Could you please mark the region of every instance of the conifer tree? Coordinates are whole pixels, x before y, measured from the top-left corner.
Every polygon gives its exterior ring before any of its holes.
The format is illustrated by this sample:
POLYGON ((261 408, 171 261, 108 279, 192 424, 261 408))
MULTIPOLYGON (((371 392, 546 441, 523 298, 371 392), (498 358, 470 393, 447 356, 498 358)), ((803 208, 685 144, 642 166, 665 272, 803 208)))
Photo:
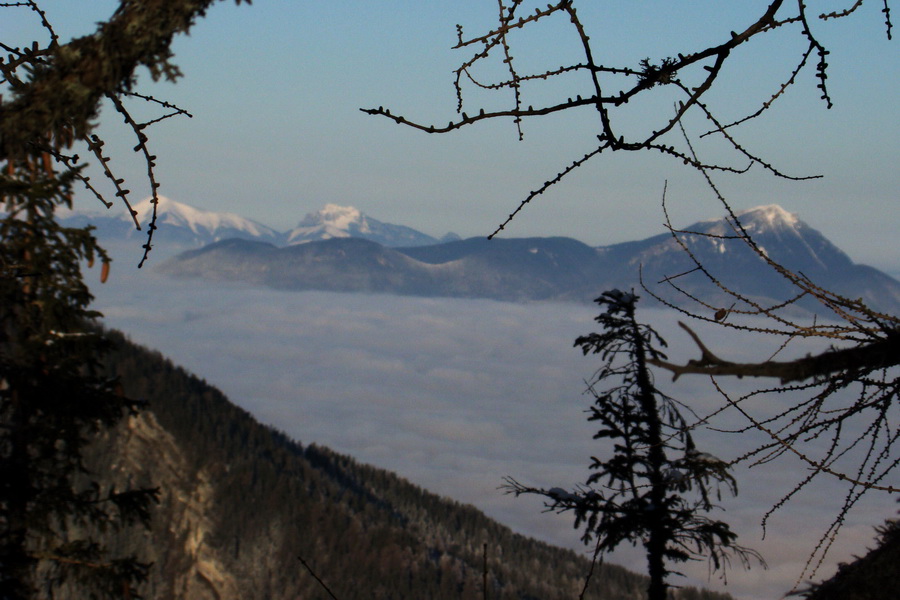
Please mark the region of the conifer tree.
POLYGON ((707 517, 724 489, 736 495, 738 487, 725 462, 698 449, 677 402, 656 388, 647 361, 666 357, 660 350, 666 343, 650 326, 638 323, 635 315, 636 295, 613 289, 596 300, 605 309, 595 320, 603 326, 603 331, 578 338, 575 343, 586 354, 597 354, 604 361, 588 388, 595 401, 589 411, 589 420, 601 424, 594 439, 611 441, 611 456, 592 457, 591 474, 584 485, 570 491, 557 487, 546 489, 529 487, 509 478, 507 488, 512 494, 537 494, 546 497, 548 510, 575 513, 575 528, 583 527, 583 542, 594 542, 597 556, 608 553, 624 542, 642 545, 645 551, 649 578, 648 600, 666 600, 670 570, 667 564, 706 557, 717 571, 726 567, 734 555, 747 567, 752 559, 763 560, 756 552, 735 544, 736 536, 727 523, 707 517), (597 383, 617 382, 603 392, 596 388, 597 383))
POLYGON ((138 409, 138 404, 121 396, 116 382, 102 378, 100 364, 107 342, 94 320, 99 314, 89 309, 91 294, 81 275, 82 264, 101 263, 101 282, 108 276, 109 260, 88 228, 62 228, 53 216, 59 207, 71 208, 73 182, 77 181, 109 208, 114 204, 82 173, 83 165, 76 154, 67 152, 74 142, 87 147, 139 230, 138 216, 131 206, 123 179, 114 174, 96 131, 101 102, 107 100, 137 137, 136 151, 145 157, 153 207, 142 265, 152 246, 159 184, 154 175, 156 156, 149 150, 146 129, 158 121, 187 112, 161 100, 135 92, 138 68, 146 67, 154 79, 176 80, 181 73, 171 61, 173 37, 188 30, 217 0, 122 1, 107 21, 99 23, 95 33, 67 41, 61 40, 39 2, 0 3, 0 9, 31 12, 48 38, 43 42, 33 40, 21 46, 15 35, 4 35, 0 65, 0 245, 0 600, 34 597, 39 587, 49 597, 57 586, 87 584, 72 590, 75 596, 134 598, 133 584, 145 575, 147 566, 130 557, 111 557, 99 540, 106 529, 149 519, 149 509, 158 492, 154 489, 104 490, 85 468, 85 450, 92 438, 138 409), (133 117, 124 103, 129 97, 157 106, 165 113, 142 123, 133 117))
POLYGON ((93 436, 136 410, 139 405, 118 393, 116 382, 102 378, 99 367, 105 341, 101 329, 92 321, 99 315, 88 308, 92 297, 81 275, 82 264, 101 263, 101 279, 108 275, 109 260, 88 228, 63 228, 54 217, 60 206, 70 207, 71 185, 76 173, 55 174, 48 153, 37 151, 7 157, 0 179, 0 400, 0 599, 34 598, 39 589, 48 596, 60 585, 81 585, 93 597, 133 597, 132 585, 144 576, 147 568, 132 557, 110 558, 96 535, 108 528, 149 519, 149 509, 158 491, 150 489, 116 490, 99 486, 85 467, 84 452, 93 436))

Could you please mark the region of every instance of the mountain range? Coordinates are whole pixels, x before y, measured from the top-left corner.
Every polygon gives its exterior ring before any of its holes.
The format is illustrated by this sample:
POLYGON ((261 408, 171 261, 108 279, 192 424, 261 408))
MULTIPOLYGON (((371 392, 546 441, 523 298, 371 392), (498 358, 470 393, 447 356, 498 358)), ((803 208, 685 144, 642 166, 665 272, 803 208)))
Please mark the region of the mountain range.
MULTIPOLYGON (((161 196, 157 206, 157 230, 153 237, 155 247, 196 248, 227 239, 244 239, 268 242, 278 246, 301 244, 307 242, 349 237, 366 239, 388 247, 429 245, 460 238, 451 232, 439 239, 405 226, 385 223, 372 218, 355 208, 328 204, 318 211, 306 214, 292 230, 277 231, 256 221, 231 213, 223 213, 204 210, 161 196)), ((133 205, 143 230, 139 231, 126 213, 74 212, 61 220, 71 226, 93 225, 99 238, 105 242, 121 240, 143 240, 146 236, 145 230, 152 213, 151 200, 147 198, 133 205)))
MULTIPOLYGON (((507 301, 565 301, 588 302, 609 288, 640 288, 642 280, 655 294, 677 305, 686 302, 685 292, 716 306, 728 307, 735 301, 703 275, 685 249, 725 286, 756 302, 773 305, 791 299, 797 291, 741 240, 735 238, 733 225, 725 218, 702 221, 686 227, 679 236, 684 247, 669 233, 631 242, 595 247, 567 237, 492 239, 476 238, 429 243, 412 229, 380 223, 354 209, 330 206, 304 219, 292 239, 288 233, 283 240, 308 241, 284 246, 264 236, 249 236, 250 227, 243 227, 244 235, 223 239, 180 254, 159 267, 172 276, 238 281, 287 290, 314 290, 496 299, 507 301)), ((857 264, 819 232, 776 204, 746 210, 738 215, 741 224, 767 256, 818 285, 886 312, 900 313, 900 282, 871 267, 857 264)), ((796 307, 811 311, 821 310, 813 299, 803 298, 796 307)))

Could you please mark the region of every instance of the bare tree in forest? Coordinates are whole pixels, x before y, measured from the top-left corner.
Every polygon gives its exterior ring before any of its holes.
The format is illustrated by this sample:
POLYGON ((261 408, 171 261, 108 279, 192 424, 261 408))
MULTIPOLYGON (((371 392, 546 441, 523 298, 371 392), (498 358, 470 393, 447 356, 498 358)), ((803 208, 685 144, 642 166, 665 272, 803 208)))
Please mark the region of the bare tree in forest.
MULTIPOLYGON (((822 350, 797 360, 777 361, 775 356, 750 364, 735 364, 711 351, 688 326, 684 326, 700 350, 700 358, 681 365, 650 357, 649 361, 678 375, 695 374, 710 376, 727 409, 736 410, 748 420, 745 430, 762 431, 769 441, 737 460, 760 465, 784 455, 796 456, 811 469, 773 510, 817 477, 833 477, 847 485, 844 503, 807 564, 813 572, 834 540, 846 514, 867 491, 899 492, 894 483, 900 462, 898 421, 900 385, 900 317, 875 311, 860 300, 841 296, 772 260, 746 230, 713 179, 720 174, 742 174, 754 166, 786 180, 808 178, 787 174, 740 141, 740 130, 761 116, 789 92, 803 71, 812 70, 825 107, 833 106, 828 84, 829 51, 816 34, 823 22, 844 21, 874 5, 881 11, 887 39, 893 38, 889 0, 850 1, 844 10, 814 12, 818 2, 773 0, 759 2, 756 16, 745 22, 728 24, 718 42, 628 64, 610 64, 597 51, 591 36, 594 29, 622 27, 614 18, 600 24, 583 22, 574 0, 538 5, 520 0, 497 0, 498 20, 490 31, 468 36, 459 25, 456 49, 468 53, 455 72, 458 117, 445 126, 428 124, 382 107, 361 110, 428 133, 446 133, 488 120, 511 119, 521 140, 526 120, 582 109, 594 112, 597 145, 565 165, 527 195, 489 237, 501 232, 526 205, 582 166, 604 154, 617 151, 657 153, 674 158, 700 173, 729 217, 733 231, 716 242, 747 244, 764 262, 794 285, 795 296, 768 306, 727 287, 691 253, 689 241, 705 234, 668 228, 701 273, 717 288, 734 298, 731 306, 715 306, 680 287, 676 272, 662 283, 683 294, 688 307, 667 303, 692 318, 719 324, 739 334, 760 333, 777 337, 782 351, 797 339, 821 340, 822 350), (724 84, 719 75, 750 46, 766 46, 777 31, 803 40, 804 50, 789 58, 781 83, 765 93, 757 109, 737 119, 722 119, 707 98, 724 84), (522 32, 555 20, 566 23, 581 52, 562 66, 527 73, 520 71, 515 38, 522 32), (642 132, 626 134, 626 108, 637 100, 655 99, 675 106, 642 123, 642 132), (771 378, 777 383, 733 399, 714 379, 722 376, 771 378), (791 393, 800 398, 777 415, 755 416, 752 401, 764 394, 791 393), (718 139, 733 151, 733 162, 707 162, 693 149, 694 138, 718 139), (470 107, 465 98, 470 91, 507 92, 510 102, 503 110, 470 107), (569 89, 568 99, 529 105, 529 89, 556 83, 569 89), (791 315, 791 307, 800 300, 815 299, 823 318, 809 320, 791 315), (688 135, 691 118, 707 124, 705 129, 688 135), (499 72, 506 77, 485 80, 481 74, 499 72)), ((661 302, 668 302, 648 288, 661 302)))
MULTIPOLYGON (((101 282, 109 275, 109 260, 89 228, 63 228, 54 218, 58 208, 71 208, 74 188, 80 182, 108 207, 112 205, 96 182, 83 175, 84 164, 75 152, 79 145, 100 164, 115 194, 138 223, 123 180, 115 175, 95 130, 101 102, 109 102, 136 135, 135 151, 144 157, 155 212, 159 183, 154 176, 155 156, 150 152, 146 130, 155 122, 185 112, 165 102, 135 92, 138 67, 147 67, 154 78, 176 79, 180 75, 169 50, 174 35, 186 32, 214 0, 122 1, 108 21, 100 23, 95 34, 62 43, 38 1, 0 2, 5 11, 31 11, 47 37, 21 47, 0 41, 0 86, 0 292, 0 598, 25 600, 40 593, 52 598, 60 585, 77 586, 94 597, 136 598, 134 586, 146 577, 148 566, 133 556, 112 556, 98 532, 138 522, 147 524, 158 490, 147 488, 117 490, 100 486, 98 476, 85 471, 84 451, 93 438, 140 408, 139 403, 123 397, 117 382, 104 379, 99 365, 108 343, 95 321, 100 315, 89 308, 92 297, 82 275, 82 264, 101 263, 101 282), (127 105, 129 101, 150 102, 162 109, 159 117, 143 123, 133 119, 127 105)), ((156 214, 149 223, 144 259, 150 250, 156 214)))

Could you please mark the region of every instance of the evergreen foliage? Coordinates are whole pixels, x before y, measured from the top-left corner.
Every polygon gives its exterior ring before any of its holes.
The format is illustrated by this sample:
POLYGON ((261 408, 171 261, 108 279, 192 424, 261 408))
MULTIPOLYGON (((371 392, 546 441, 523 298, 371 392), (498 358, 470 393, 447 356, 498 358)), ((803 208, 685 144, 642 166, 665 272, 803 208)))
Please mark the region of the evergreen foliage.
POLYGON ((897 595, 897 583, 900 579, 900 520, 889 520, 877 530, 876 547, 863 556, 848 564, 839 565, 838 571, 831 579, 812 585, 800 594, 808 600, 892 600, 897 595))
POLYGON ((594 541, 597 556, 611 551, 624 542, 642 545, 647 556, 650 600, 666 600, 668 588, 669 564, 707 557, 716 570, 723 569, 734 555, 747 567, 751 558, 762 560, 756 552, 735 544, 736 536, 727 523, 707 517, 724 489, 736 494, 738 488, 724 461, 697 449, 689 427, 676 402, 656 388, 646 360, 664 358, 660 348, 665 346, 664 340, 649 326, 638 322, 635 315, 636 295, 613 289, 596 300, 605 309, 596 319, 604 331, 577 338, 575 344, 586 354, 598 354, 603 362, 588 388, 595 401, 589 412, 589 420, 601 424, 594 438, 611 442, 611 454, 593 458, 586 484, 571 492, 557 487, 545 489, 527 487, 510 478, 507 488, 516 495, 525 493, 545 496, 549 510, 575 513, 575 528, 583 527, 585 544, 594 541), (615 381, 609 389, 599 391, 595 385, 615 381))
POLYGON ((80 580, 91 593, 119 596, 145 575, 146 566, 129 557, 111 557, 96 533, 104 529, 149 519, 149 508, 156 495, 155 489, 116 488, 100 484, 84 467, 83 452, 91 437, 137 409, 137 404, 123 397, 115 381, 103 377, 98 366, 106 342, 91 321, 98 315, 87 307, 92 298, 81 274, 81 264, 99 259, 106 274, 109 261, 88 229, 62 228, 53 217, 58 206, 68 206, 74 173, 58 176, 49 165, 49 155, 40 153, 7 161, 0 182, 3 214, 0 220, 0 599, 32 598, 39 587, 46 593, 70 580, 80 580))
POLYGON ((108 276, 109 260, 88 228, 64 228, 53 219, 58 207, 71 208, 72 185, 77 179, 105 205, 112 206, 82 172, 84 164, 68 150, 79 141, 96 157, 112 187, 133 216, 122 179, 112 174, 95 131, 101 100, 108 99, 138 138, 135 151, 144 154, 154 203, 159 185, 154 176, 155 155, 150 154, 144 129, 153 122, 139 123, 132 118, 121 99, 135 96, 174 112, 153 121, 184 112, 168 104, 133 92, 138 67, 148 67, 153 77, 175 80, 180 73, 170 61, 173 36, 186 32, 215 0, 180 0, 169 2, 134 2, 123 0, 107 22, 99 24, 95 34, 62 43, 38 1, 0 3, 5 11, 30 11, 46 35, 46 41, 16 42, 14 32, 4 36, 0 66, 0 234, 0 599, 54 596, 58 587, 78 595, 135 597, 132 585, 146 576, 147 565, 126 555, 110 552, 103 542, 109 529, 137 522, 148 524, 157 489, 135 487, 127 479, 117 488, 100 482, 85 468, 84 451, 88 441, 139 407, 123 396, 117 382, 105 379, 98 369, 106 341, 92 323, 99 315, 88 308, 92 298, 80 272, 83 264, 102 263, 101 282, 108 276))

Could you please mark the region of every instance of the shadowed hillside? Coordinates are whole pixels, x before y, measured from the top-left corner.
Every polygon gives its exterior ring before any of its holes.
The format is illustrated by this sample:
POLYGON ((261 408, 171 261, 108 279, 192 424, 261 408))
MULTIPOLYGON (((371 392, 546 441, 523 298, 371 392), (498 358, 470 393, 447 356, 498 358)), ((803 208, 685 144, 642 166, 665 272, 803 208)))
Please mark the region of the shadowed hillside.
MULTIPOLYGON (((323 598, 327 596, 297 559, 303 557, 341 600, 360 598, 482 598, 483 544, 488 548, 488 590, 490 598, 578 598, 589 564, 582 556, 519 536, 475 509, 429 493, 389 472, 363 465, 320 446, 303 446, 254 421, 248 413, 230 403, 219 391, 158 355, 136 346, 112 333, 115 348, 107 360, 110 370, 122 378, 126 394, 149 401, 150 408, 112 436, 98 442, 93 460, 94 469, 109 471, 118 488, 152 482, 163 490, 151 532, 136 531, 115 541, 117 545, 155 563, 143 592, 146 598, 235 599, 266 598, 323 598)), ((641 599, 646 579, 616 566, 604 566, 586 598, 641 599)), ((680 598, 715 600, 728 596, 685 588, 680 598)))
POLYGON ((801 595, 808 600, 892 600, 897 597, 900 580, 900 521, 891 520, 879 529, 875 547, 849 564, 841 564, 836 574, 831 578, 813 586, 801 595))

